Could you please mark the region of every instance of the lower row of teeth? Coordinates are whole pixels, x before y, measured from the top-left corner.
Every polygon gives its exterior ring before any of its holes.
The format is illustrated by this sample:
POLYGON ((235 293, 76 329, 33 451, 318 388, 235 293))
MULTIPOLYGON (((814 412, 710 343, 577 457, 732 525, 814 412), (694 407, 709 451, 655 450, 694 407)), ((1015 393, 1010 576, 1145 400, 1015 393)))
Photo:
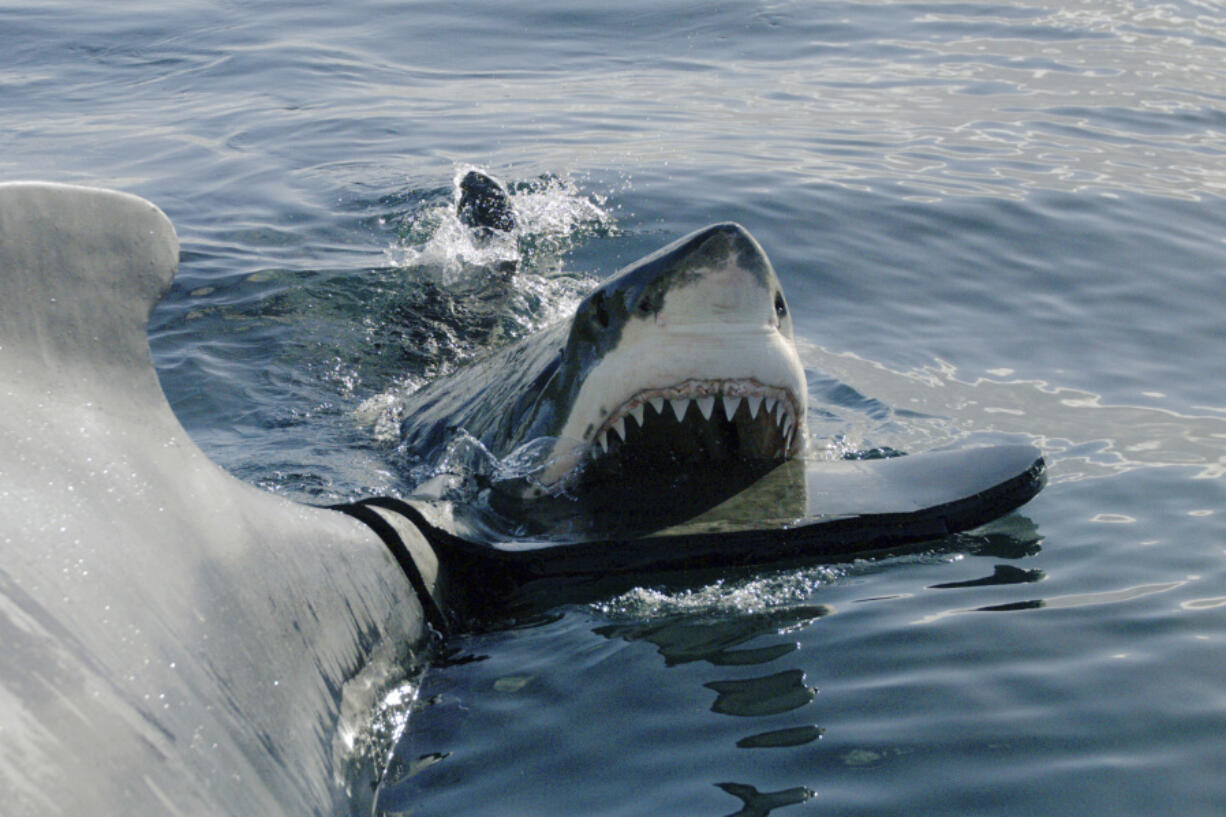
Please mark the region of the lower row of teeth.
MULTIPOLYGON (((644 422, 645 407, 649 403, 658 414, 664 414, 666 403, 679 423, 683 420, 691 401, 697 404, 699 410, 705 420, 710 420, 718 401, 721 406, 725 417, 731 422, 742 401, 746 402, 751 419, 756 419, 760 410, 765 411, 779 428, 785 441, 784 450, 790 449, 796 423, 786 400, 768 395, 756 394, 750 395, 710 394, 697 397, 679 397, 675 398, 653 397, 644 402, 637 403, 597 435, 599 449, 607 453, 609 444, 609 434, 614 434, 624 442, 626 438, 626 418, 631 418, 641 426, 644 422)), ((598 456, 597 446, 593 445, 591 451, 592 458, 598 456)))

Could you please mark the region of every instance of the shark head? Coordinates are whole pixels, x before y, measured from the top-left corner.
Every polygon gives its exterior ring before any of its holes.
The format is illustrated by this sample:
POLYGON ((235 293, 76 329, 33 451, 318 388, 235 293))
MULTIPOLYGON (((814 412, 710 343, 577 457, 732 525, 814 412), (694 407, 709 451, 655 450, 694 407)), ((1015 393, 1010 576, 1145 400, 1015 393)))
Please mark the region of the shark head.
POLYGON ((725 461, 774 463, 797 455, 805 446, 806 378, 793 341, 792 319, 778 279, 762 248, 742 226, 726 222, 695 232, 619 271, 586 297, 577 310, 549 386, 541 396, 551 401, 552 432, 557 438, 551 462, 537 477, 547 485, 560 479, 582 462, 587 473, 630 473, 644 469, 714 467, 725 461))

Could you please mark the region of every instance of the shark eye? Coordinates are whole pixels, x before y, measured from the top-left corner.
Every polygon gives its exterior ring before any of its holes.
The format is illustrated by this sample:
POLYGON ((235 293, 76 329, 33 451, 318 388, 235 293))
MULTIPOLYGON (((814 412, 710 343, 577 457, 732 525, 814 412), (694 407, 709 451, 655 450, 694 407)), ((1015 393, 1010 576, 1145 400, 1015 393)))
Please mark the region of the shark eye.
POLYGON ((648 295, 644 295, 639 301, 636 309, 639 315, 644 316, 649 315, 653 310, 653 303, 651 297, 648 295))
POLYGON ((775 298, 774 306, 777 317, 781 320, 787 315, 787 308, 781 292, 777 292, 775 298))

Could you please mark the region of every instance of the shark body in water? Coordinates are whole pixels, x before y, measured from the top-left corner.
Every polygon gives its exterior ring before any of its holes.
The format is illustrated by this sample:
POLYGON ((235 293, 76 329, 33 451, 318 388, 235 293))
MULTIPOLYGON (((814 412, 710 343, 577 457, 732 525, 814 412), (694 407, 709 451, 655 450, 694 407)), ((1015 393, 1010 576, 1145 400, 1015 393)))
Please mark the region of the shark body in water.
MULTIPOLYGON (((461 428, 501 460, 527 444, 536 444, 539 467, 518 488, 525 497, 552 492, 563 486, 691 471, 719 465, 761 471, 797 455, 805 445, 806 378, 793 341, 792 320, 782 288, 768 258, 756 240, 740 224, 724 223, 703 228, 618 271, 585 297, 567 319, 410 394, 402 412, 401 437, 410 451, 436 452, 461 428)), ((503 187, 475 170, 461 180, 458 213, 462 222, 478 233, 513 229, 515 217, 503 187)))

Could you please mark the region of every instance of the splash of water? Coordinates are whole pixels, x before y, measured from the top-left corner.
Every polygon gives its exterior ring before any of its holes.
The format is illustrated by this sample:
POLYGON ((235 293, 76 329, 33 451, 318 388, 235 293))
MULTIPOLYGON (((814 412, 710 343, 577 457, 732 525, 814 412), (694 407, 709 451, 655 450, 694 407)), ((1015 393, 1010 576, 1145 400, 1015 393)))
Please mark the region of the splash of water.
POLYGON ((349 796, 355 807, 350 813, 366 812, 375 786, 382 775, 395 747, 407 728, 410 715, 416 706, 422 678, 428 665, 428 654, 417 655, 407 650, 406 645, 398 645, 385 653, 375 655, 365 669, 346 683, 341 691, 341 709, 332 742, 334 780, 349 796))
POLYGON ((701 587, 672 590, 649 587, 636 587, 611 599, 592 604, 591 608, 602 616, 615 621, 641 621, 677 616, 718 616, 755 614, 807 604, 818 590, 845 577, 851 568, 845 565, 835 566, 822 565, 798 570, 771 573, 734 580, 722 578, 701 587))
POLYGON ((421 329, 438 347, 427 370, 407 372, 389 387, 363 401, 354 412, 355 422, 370 429, 376 442, 393 443, 398 439, 404 398, 426 383, 572 314, 583 297, 597 284, 595 276, 565 270, 563 256, 590 238, 615 234, 616 224, 604 196, 584 193, 572 178, 548 176, 510 183, 507 187, 517 224, 512 231, 481 236, 464 225, 457 215, 460 181, 474 166, 457 166, 450 191, 444 196, 431 196, 400 218, 397 242, 387 250, 388 262, 403 276, 405 292, 415 289, 422 304, 410 303, 399 317, 407 321, 422 321, 421 329), (457 317, 471 312, 476 316, 470 326, 457 317), (440 301, 464 305, 463 309, 439 306, 440 301))
POLYGON ((441 201, 437 197, 423 202, 421 207, 405 215, 400 228, 400 241, 386 251, 389 264, 448 286, 482 280, 488 271, 508 263, 544 276, 561 274, 561 257, 589 238, 616 234, 616 225, 605 196, 583 193, 574 179, 549 175, 509 184, 506 188, 517 220, 514 230, 480 236, 460 221, 457 212, 461 179, 470 171, 488 172, 472 165, 457 166, 449 196, 441 201))

